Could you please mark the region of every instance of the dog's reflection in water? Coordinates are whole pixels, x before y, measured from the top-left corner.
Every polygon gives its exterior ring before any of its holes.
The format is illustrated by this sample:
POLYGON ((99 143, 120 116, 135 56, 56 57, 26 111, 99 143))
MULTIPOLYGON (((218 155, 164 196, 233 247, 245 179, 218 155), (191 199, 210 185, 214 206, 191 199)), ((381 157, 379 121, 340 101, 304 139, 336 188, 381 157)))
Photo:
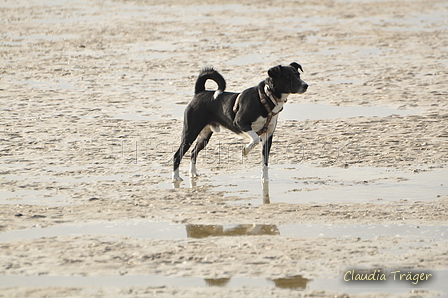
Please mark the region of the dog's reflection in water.
MULTIPOLYGON (((304 290, 307 286, 307 283, 312 280, 304 278, 300 275, 275 279, 268 279, 275 283, 275 287, 286 289, 304 290)), ((205 279, 206 285, 212 287, 214 286, 219 287, 224 287, 228 285, 232 278, 217 278, 215 279, 205 279)), ((260 286, 266 286, 265 281, 262 285, 261 283, 260 286)))
POLYGON ((295 275, 297 276, 293 276, 284 278, 273 279, 271 280, 275 283, 276 287, 282 288, 297 289, 306 289, 307 283, 312 280, 304 278, 300 275, 295 275))
MULTIPOLYGON (((262 200, 263 204, 270 204, 269 184, 269 181, 267 180, 263 180, 261 181, 262 195, 262 200)), ((189 181, 189 186, 190 188, 194 188, 197 187, 197 179, 194 178, 190 178, 189 181)), ((182 182, 183 181, 173 181, 173 188, 177 189, 178 187, 179 189, 182 182)))
POLYGON ((242 224, 229 226, 217 225, 201 225, 189 224, 186 225, 187 237, 192 238, 203 238, 215 236, 238 236, 261 235, 279 235, 279 231, 276 225, 250 224, 242 224))
POLYGON ((269 184, 269 181, 267 180, 262 180, 261 185, 262 183, 262 196, 263 204, 270 204, 269 184))
POLYGON ((204 279, 206 283, 206 285, 211 287, 214 286, 223 287, 227 285, 231 279, 232 278, 218 278, 214 279, 204 279))

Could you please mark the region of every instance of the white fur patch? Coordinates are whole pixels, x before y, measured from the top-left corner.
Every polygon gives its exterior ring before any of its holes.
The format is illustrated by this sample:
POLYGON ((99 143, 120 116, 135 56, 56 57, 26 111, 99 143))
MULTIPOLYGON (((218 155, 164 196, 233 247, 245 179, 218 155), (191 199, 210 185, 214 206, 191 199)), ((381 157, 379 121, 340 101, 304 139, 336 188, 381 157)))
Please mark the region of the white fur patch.
POLYGON ((243 155, 247 155, 255 146, 259 144, 261 140, 260 138, 254 130, 252 130, 244 133, 244 134, 250 138, 250 141, 248 145, 247 144, 243 150, 243 155))
POLYGON ((287 97, 291 94, 287 93, 282 93, 280 100, 282 103, 286 103, 287 101, 287 97))
POLYGON ((173 171, 172 176, 172 180, 175 181, 182 181, 184 180, 180 177, 179 173, 179 169, 177 169, 173 171))
POLYGON ((251 126, 253 130, 253 131, 257 132, 258 131, 263 127, 266 122, 266 118, 260 116, 260 117, 257 118, 256 121, 253 122, 251 126))
POLYGON ((193 177, 197 177, 200 175, 197 173, 196 164, 192 162, 190 162, 190 163, 190 177, 195 178, 193 177))
MULTIPOLYGON (((266 122, 267 118, 266 118, 260 116, 256 121, 252 123, 252 127, 253 131, 257 132, 261 130, 264 126, 266 122)), ((274 131, 276 127, 278 116, 278 114, 271 118, 271 120, 268 126, 268 133, 269 135, 273 134, 274 131)), ((283 104, 284 103, 279 103, 279 105, 278 106, 274 108, 273 112, 277 113, 276 112, 277 108, 279 110, 282 108, 283 104)))
POLYGON ((214 94, 213 99, 216 100, 219 96, 220 95, 224 92, 223 91, 219 89, 215 91, 214 94))
POLYGON ((278 113, 283 108, 284 104, 283 100, 282 102, 279 102, 274 108, 272 111, 274 113, 278 113))
POLYGON ((251 143, 256 143, 257 145, 260 141, 260 138, 254 130, 250 130, 252 131, 245 132, 245 135, 249 137, 251 143))

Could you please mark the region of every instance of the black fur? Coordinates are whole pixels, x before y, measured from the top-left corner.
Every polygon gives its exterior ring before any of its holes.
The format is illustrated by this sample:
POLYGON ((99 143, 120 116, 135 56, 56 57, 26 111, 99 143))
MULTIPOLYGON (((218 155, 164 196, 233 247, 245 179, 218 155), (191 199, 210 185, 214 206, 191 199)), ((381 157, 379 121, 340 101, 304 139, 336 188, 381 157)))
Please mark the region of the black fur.
POLYGON ((226 87, 226 83, 223 77, 216 71, 211 67, 206 67, 204 68, 203 68, 196 82, 195 87, 195 94, 205 91, 205 82, 209 79, 213 80, 214 81, 218 84, 218 89, 222 92, 224 91, 226 87))

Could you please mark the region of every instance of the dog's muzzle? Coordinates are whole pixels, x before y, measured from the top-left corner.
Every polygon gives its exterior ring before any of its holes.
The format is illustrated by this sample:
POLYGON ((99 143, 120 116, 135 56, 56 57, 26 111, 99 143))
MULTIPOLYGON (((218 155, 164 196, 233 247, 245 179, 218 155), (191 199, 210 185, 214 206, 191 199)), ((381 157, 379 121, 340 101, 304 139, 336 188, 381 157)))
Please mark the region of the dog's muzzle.
POLYGON ((307 84, 304 82, 303 82, 300 88, 298 93, 303 93, 307 91, 308 85, 309 84, 307 84))

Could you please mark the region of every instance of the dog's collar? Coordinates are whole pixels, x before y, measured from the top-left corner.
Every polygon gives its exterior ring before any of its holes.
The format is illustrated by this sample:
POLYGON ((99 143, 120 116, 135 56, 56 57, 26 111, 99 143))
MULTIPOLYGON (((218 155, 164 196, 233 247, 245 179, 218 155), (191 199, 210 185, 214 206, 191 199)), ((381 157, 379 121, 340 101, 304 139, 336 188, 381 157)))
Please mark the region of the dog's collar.
POLYGON ((273 94, 271 90, 268 85, 265 84, 264 89, 264 91, 267 96, 274 105, 275 106, 277 106, 279 101, 279 99, 275 96, 273 94))
POLYGON ((274 103, 274 107, 278 105, 278 101, 277 99, 272 93, 269 88, 265 84, 264 89, 266 95, 265 97, 261 89, 261 86, 259 86, 258 91, 261 103, 262 103, 266 110, 268 114, 267 115, 266 121, 262 129, 257 132, 257 135, 261 135, 268 132, 270 122, 271 122, 272 117, 273 117, 280 113, 283 109, 283 107, 277 112, 274 113, 267 102, 266 97, 274 103))

